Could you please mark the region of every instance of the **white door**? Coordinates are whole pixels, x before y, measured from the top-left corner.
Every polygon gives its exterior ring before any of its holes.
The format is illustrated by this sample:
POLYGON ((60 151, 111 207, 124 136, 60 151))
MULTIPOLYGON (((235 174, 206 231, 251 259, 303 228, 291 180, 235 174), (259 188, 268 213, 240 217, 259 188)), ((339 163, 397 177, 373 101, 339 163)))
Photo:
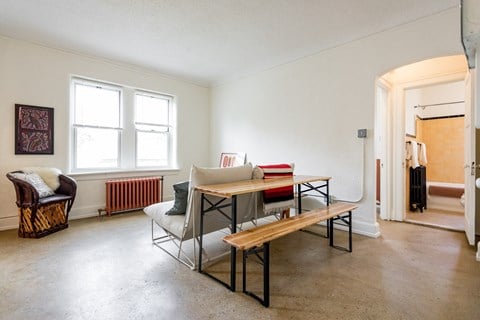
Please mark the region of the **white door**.
POLYGON ((389 188, 387 177, 388 175, 387 169, 388 165, 387 154, 387 143, 386 143, 388 135, 387 130, 388 120, 387 113, 388 115, 389 97, 389 89, 386 84, 379 80, 376 87, 376 105, 375 128, 375 149, 376 159, 380 159, 380 218, 384 220, 390 220, 391 218, 389 211, 388 199, 387 195, 389 188))
POLYGON ((465 230, 468 241, 470 245, 475 245, 475 178, 476 174, 475 151, 475 109, 476 99, 474 90, 476 83, 475 74, 475 70, 470 70, 467 74, 465 82, 466 89, 465 100, 465 163, 464 167, 465 185, 465 230))

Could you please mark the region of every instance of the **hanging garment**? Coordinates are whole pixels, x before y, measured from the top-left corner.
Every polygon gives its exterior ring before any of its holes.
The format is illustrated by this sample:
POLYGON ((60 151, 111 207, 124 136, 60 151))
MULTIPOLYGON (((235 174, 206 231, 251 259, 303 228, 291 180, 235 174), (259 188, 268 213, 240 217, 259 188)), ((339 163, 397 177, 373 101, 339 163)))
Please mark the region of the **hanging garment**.
POLYGON ((406 159, 409 160, 409 166, 413 168, 417 168, 419 166, 418 155, 418 145, 416 141, 408 141, 406 145, 406 159))
POLYGON ((419 143, 419 161, 420 165, 426 166, 427 162, 427 154, 426 147, 425 143, 419 143))

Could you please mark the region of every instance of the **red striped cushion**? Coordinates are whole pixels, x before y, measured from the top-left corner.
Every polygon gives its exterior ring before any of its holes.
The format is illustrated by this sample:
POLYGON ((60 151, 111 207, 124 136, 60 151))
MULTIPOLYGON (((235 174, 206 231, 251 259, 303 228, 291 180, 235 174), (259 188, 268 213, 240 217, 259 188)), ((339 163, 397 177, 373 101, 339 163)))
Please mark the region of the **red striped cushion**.
MULTIPOLYGON (((286 177, 293 177, 293 167, 289 164, 273 164, 271 165, 259 165, 258 167, 262 169, 264 174, 264 179, 268 179, 286 177)), ((267 190, 263 191, 264 201, 266 203, 270 203, 282 201, 291 200, 294 198, 294 193, 293 186, 287 186, 289 187, 284 187, 267 190)))

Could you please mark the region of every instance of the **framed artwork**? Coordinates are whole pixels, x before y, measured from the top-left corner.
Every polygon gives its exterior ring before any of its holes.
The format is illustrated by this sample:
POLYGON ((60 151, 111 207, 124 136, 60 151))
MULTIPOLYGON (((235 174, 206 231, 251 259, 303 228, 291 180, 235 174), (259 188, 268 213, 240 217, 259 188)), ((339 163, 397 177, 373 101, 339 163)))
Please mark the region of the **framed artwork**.
POLYGON ((222 168, 240 166, 246 163, 246 154, 244 153, 221 153, 220 166, 222 168))
POLYGON ((15 154, 54 154, 54 129, 53 125, 54 115, 54 108, 15 104, 15 154))

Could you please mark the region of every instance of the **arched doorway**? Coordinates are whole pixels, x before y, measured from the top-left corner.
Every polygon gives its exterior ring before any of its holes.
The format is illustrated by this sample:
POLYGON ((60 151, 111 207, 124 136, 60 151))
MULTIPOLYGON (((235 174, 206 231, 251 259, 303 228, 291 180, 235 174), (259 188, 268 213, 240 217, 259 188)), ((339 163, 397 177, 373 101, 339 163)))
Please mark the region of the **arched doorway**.
MULTIPOLYGON (((427 95, 427 88, 431 91, 429 96, 436 98, 438 103, 454 102, 458 99, 447 98, 445 89, 447 84, 455 84, 460 87, 461 94, 465 95, 465 78, 469 71, 464 56, 460 55, 432 59, 423 61, 395 69, 381 76, 377 82, 376 128, 375 151, 380 167, 380 175, 385 175, 379 188, 381 201, 378 209, 380 219, 404 221, 409 210, 409 191, 406 184, 409 179, 407 167, 411 164, 406 159, 406 141, 416 141, 416 125, 414 119, 418 118, 418 110, 412 109, 420 103, 414 104, 413 96, 417 95, 417 101, 425 101, 426 97, 418 97, 418 95, 427 95), (386 93, 377 94, 382 91, 386 91, 386 93), (388 97, 381 100, 384 95, 388 97), (444 101, 438 101, 443 97, 444 101)), ((458 105, 441 105, 443 116, 438 118, 453 119, 457 116, 465 116, 458 112, 458 105), (457 111, 445 111, 457 107, 457 111)), ((463 164, 470 163, 464 159, 462 154, 459 167, 454 169, 462 175, 464 168, 463 164)), ((470 232, 469 241, 473 245, 474 231, 474 225, 469 225, 470 232)), ((463 145, 468 146, 470 152, 476 149, 467 142, 463 145)), ((473 127, 463 131, 474 131, 473 127)), ((473 221, 466 219, 467 223, 473 224, 473 221)), ((474 196, 468 200, 474 202, 474 196)), ((430 114, 429 118, 436 118, 430 114)), ((448 156, 452 155, 446 150, 448 156)), ((454 119, 457 123, 460 119, 454 119)), ((434 111, 439 112, 440 108, 434 111)), ((467 123, 472 118, 468 118, 467 123)))

